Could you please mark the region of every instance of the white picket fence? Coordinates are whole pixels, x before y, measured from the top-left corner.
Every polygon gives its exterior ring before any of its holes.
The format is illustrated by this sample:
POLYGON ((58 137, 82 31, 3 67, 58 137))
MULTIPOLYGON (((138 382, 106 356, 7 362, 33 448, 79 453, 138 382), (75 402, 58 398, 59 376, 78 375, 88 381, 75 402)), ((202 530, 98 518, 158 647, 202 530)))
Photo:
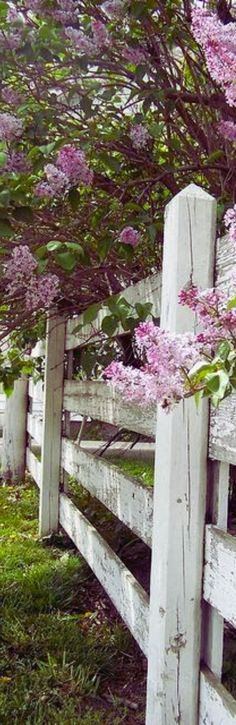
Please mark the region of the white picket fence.
MULTIPOLYGON (((221 683, 224 620, 236 627, 236 538, 227 532, 227 518, 229 475, 229 463, 236 464, 236 398, 227 400, 221 410, 211 416, 210 433, 208 403, 204 402, 197 411, 193 401, 182 402, 168 415, 161 409, 141 409, 123 399, 103 382, 78 382, 71 379, 73 348, 87 344, 91 335, 91 325, 77 333, 72 333, 80 318, 66 321, 55 315, 48 320, 45 369, 43 414, 40 419, 32 408, 27 417, 27 429, 31 442, 27 447, 27 467, 40 489, 40 531, 43 536, 62 527, 72 540, 98 578, 148 659, 147 704, 146 725, 231 725, 236 722, 236 702, 221 683), (64 415, 64 428, 69 432, 69 417, 74 412, 139 433, 155 437, 156 429, 155 482, 153 492, 114 468, 109 461, 100 458, 62 434, 62 419, 64 415), (82 485, 152 549, 151 584, 150 598, 128 569, 82 512, 74 505, 62 486, 63 472, 76 476, 82 485), (230 435, 224 420, 233 418, 234 430, 230 435), (35 454, 34 445, 42 446, 41 462, 35 454), (67 380, 64 375, 65 353, 67 357, 67 380), (205 526, 206 513, 210 522, 205 526)), ((178 291, 190 281, 204 288, 212 286, 215 269, 215 283, 225 286, 236 261, 236 252, 225 239, 218 242, 215 266, 216 201, 200 188, 190 185, 170 202, 166 210, 163 272, 125 290, 124 295, 130 303, 153 301, 155 315, 161 317, 161 326, 175 332, 192 331, 195 323, 193 313, 177 304, 178 291)), ((100 330, 102 311, 95 322, 95 329, 100 330)), ((30 382, 29 395, 34 399, 34 385, 30 382)))

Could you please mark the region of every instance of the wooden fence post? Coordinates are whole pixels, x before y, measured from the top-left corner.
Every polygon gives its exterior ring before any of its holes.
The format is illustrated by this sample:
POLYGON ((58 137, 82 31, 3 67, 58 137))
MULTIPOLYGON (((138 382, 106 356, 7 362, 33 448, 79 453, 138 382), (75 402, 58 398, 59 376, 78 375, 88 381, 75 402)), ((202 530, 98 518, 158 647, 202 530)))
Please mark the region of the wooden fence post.
MULTIPOLYGON (((173 412, 166 414, 162 408, 158 410, 152 559, 150 609, 150 626, 146 725, 198 725, 198 714, 202 574, 204 526, 206 499, 208 430, 208 405, 205 400, 197 411, 193 400, 187 400, 176 406, 173 412)), ((177 333, 194 330, 194 317, 191 311, 178 305, 177 300, 179 290, 190 282, 205 288, 212 285, 214 265, 214 250, 216 227, 216 202, 210 195, 192 183, 170 202, 166 210, 162 290, 161 327, 177 333)))
POLYGON ((23 479, 25 474, 26 448, 26 428, 27 406, 27 398, 28 380, 27 376, 22 376, 20 379, 15 381, 13 393, 6 401, 4 416, 3 429, 2 466, 2 476, 6 483, 16 483, 23 479))
POLYGON ((65 319, 55 313, 48 316, 46 341, 45 371, 44 394, 43 418, 42 462, 41 466, 42 474, 40 493, 40 512, 39 517, 40 521, 39 526, 41 536, 45 536, 58 529, 58 504, 59 498, 60 464, 61 436, 63 392, 64 364, 65 332, 65 319))

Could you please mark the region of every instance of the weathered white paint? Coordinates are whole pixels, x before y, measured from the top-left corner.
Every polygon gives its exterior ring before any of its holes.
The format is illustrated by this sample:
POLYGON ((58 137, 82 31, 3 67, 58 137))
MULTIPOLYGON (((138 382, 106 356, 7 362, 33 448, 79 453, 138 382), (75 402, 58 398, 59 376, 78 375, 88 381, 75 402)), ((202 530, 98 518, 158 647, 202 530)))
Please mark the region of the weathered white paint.
POLYGON ((64 355, 65 323, 63 318, 53 314, 48 317, 47 328, 45 372, 45 388, 43 414, 42 464, 42 481, 40 493, 40 535, 44 536, 58 529, 58 510, 60 467, 61 433, 62 413, 63 386, 64 368, 64 355))
POLYGON ((205 551, 204 581, 203 592, 204 599, 217 609, 221 616, 231 624, 236 626, 236 537, 222 531, 216 527, 208 525, 206 528, 205 551))
POLYGON ((34 382, 32 378, 30 378, 29 381, 28 396, 32 399, 31 406, 31 413, 42 417, 43 411, 43 402, 44 394, 43 385, 43 381, 41 380, 34 382))
POLYGON ((26 452, 26 465, 29 472, 39 488, 41 487, 41 473, 42 469, 41 467, 41 463, 30 449, 31 448, 27 447, 26 452))
POLYGON ((206 668, 204 668, 201 673, 200 680, 200 714, 199 725, 235 725, 236 721, 236 702, 229 692, 225 689, 218 679, 206 668))
POLYGON ((156 420, 156 414, 155 407, 143 408, 123 399, 112 387, 103 382, 90 381, 86 382, 69 381, 65 380, 63 403, 64 410, 74 412, 136 432, 152 436, 155 436, 156 420))
POLYGON ((1 476, 8 482, 15 483, 24 477, 25 471, 26 431, 27 397, 28 380, 26 376, 22 376, 20 379, 15 381, 13 392, 10 397, 6 398, 3 425, 2 469, 1 476))
MULTIPOLYGON (((207 469, 208 409, 206 400, 197 412, 193 399, 179 404, 173 412, 167 416, 163 410, 158 410, 156 464, 156 478, 154 490, 154 511, 150 611, 150 627, 146 725, 196 725, 198 708, 200 644, 202 568, 207 469)), ((215 232, 216 204, 213 198, 194 185, 190 185, 170 202, 166 211, 162 292, 161 327, 177 333, 194 330, 194 320, 192 311, 177 305, 178 291, 190 281, 204 288, 212 285, 215 232)))
MULTIPOLYGON (((211 458, 236 465, 236 394, 225 399, 220 405, 218 409, 211 411, 209 449, 209 453, 211 458)), ((227 236, 218 240, 217 244, 216 259, 216 284, 225 291, 229 288, 231 279, 232 272, 236 267, 236 245, 227 236)))
POLYGON ((59 519, 62 527, 75 544, 97 577, 143 651, 147 656, 148 642, 148 626, 149 604, 148 596, 130 572, 96 530, 65 494, 60 494, 60 508, 59 519))
POLYGON ((135 533, 146 543, 151 547, 152 533, 153 497, 153 493, 152 489, 148 489, 144 484, 138 482, 133 478, 126 476, 114 466, 110 463, 92 454, 87 452, 74 443, 65 439, 62 440, 62 465, 67 473, 76 477, 79 481, 86 489, 109 509, 112 513, 135 533))
POLYGON ((43 427, 43 423, 42 418, 40 418, 28 412, 27 417, 27 431, 34 440, 40 447, 42 443, 43 427))
MULTIPOLYGON (((158 318, 160 314, 161 290, 161 276, 159 272, 123 290, 119 295, 126 299, 126 301, 133 305, 138 302, 144 303, 147 302, 152 302, 153 306, 152 313, 158 318)), ((101 331, 101 324, 104 317, 111 312, 105 306, 98 314, 93 323, 85 326, 78 333, 74 334, 72 333, 76 326, 83 323, 83 315, 78 316, 71 319, 67 322, 66 339, 66 351, 79 346, 87 344, 92 339, 93 343, 96 339, 96 332, 101 331)), ((121 327, 121 332, 124 332, 121 327)))
MULTIPOLYGON (((224 619, 215 608, 211 607, 207 602, 204 602, 203 611, 202 642, 202 659, 214 675, 220 678, 222 673, 224 634, 224 619)), ((229 466, 227 463, 215 462, 212 461, 209 465, 208 502, 208 514, 211 518, 212 523, 222 530, 227 531, 228 507, 229 475, 229 466)))

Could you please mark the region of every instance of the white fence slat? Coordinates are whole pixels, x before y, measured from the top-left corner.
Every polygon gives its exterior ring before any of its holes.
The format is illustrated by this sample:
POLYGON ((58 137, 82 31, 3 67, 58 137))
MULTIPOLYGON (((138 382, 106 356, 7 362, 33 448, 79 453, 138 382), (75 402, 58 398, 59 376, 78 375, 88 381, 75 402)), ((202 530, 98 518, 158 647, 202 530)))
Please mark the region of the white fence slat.
POLYGON ((80 511, 74 505, 70 499, 64 494, 60 494, 60 502, 59 517, 61 526, 72 540, 87 562, 104 588, 146 656, 148 645, 148 626, 149 604, 148 596, 141 586, 97 531, 80 511))
POLYGON ((27 398, 28 381, 27 376, 23 375, 14 383, 14 389, 10 397, 6 398, 5 408, 3 422, 3 440, 1 462, 1 476, 9 483, 16 483, 24 478, 25 470, 26 434, 27 398))
MULTIPOLYGON (((216 460, 224 461, 236 466, 236 393, 226 398, 217 409, 211 411, 209 443, 209 453, 210 457, 216 460)), ((234 242, 230 240, 228 236, 218 239, 216 253, 216 284, 225 291, 229 288, 233 271, 236 267, 236 246, 234 242)))
POLYGON ((40 535, 45 536, 58 529, 58 510, 60 467, 61 433, 62 419, 63 381, 64 373, 64 357, 65 323, 64 319, 55 314, 48 315, 47 329, 46 348, 45 371, 45 388, 44 397, 43 420, 42 461, 42 481, 40 493, 40 535))
MULTIPOLYGON (((203 602, 203 609, 202 646, 202 659, 208 667, 217 677, 221 678, 223 661, 224 629, 224 619, 215 608, 210 606, 207 602, 203 602)), ((210 463, 209 468, 208 512, 211 516, 212 523, 222 530, 227 531, 228 509, 229 471, 229 464, 215 461, 210 463)))
MULTIPOLYGON (((153 304, 152 312, 156 317, 160 317, 161 291, 161 273, 156 273, 121 291, 120 296, 124 297, 126 301, 133 305, 139 302, 143 303, 150 302, 153 304)), ((83 322, 83 315, 78 316, 69 320, 67 324, 66 333, 66 350, 72 349, 80 345, 84 345, 91 341, 91 334, 93 343, 97 339, 95 333, 101 331, 101 324, 104 317, 111 312, 105 306, 98 314, 93 323, 83 327, 80 332, 73 334, 73 330, 80 324, 83 322)), ((120 332, 124 332, 122 328, 120 332)))
POLYGON ((27 416, 27 431, 34 440, 40 447, 42 443, 43 423, 42 419, 37 416, 30 413, 28 413, 27 416))
POLYGON ((72 442, 62 439, 62 465, 67 473, 77 477, 80 483, 94 496, 100 501, 117 517, 146 543, 151 547, 152 533, 153 495, 152 489, 148 489, 144 484, 136 482, 134 478, 128 477, 110 463, 92 454, 85 451, 72 442))
POLYGON ((83 382, 71 381, 65 380, 63 403, 64 410, 85 415, 92 418, 142 434, 151 436, 155 436, 156 424, 156 411, 154 406, 145 409, 123 399, 122 396, 115 392, 112 386, 108 385, 104 382, 87 381, 83 382))
POLYGON ((39 488, 41 487, 41 471, 42 473, 41 463, 30 449, 30 448, 27 447, 26 452, 26 465, 29 472, 39 488))
POLYGON ((236 721, 236 701, 221 683, 207 668, 203 668, 200 677, 200 710, 199 725, 235 725, 236 721))
MULTIPOLYGON (((167 415, 162 409, 158 411, 156 466, 156 479, 154 489, 154 513, 150 610, 150 627, 146 725, 196 725, 198 706, 201 606, 203 539, 206 497, 208 423, 208 408, 205 400, 197 412, 193 399, 180 403, 171 414, 167 415)), ((177 301, 179 290, 190 282, 205 288, 212 285, 216 210, 216 202, 211 196, 194 185, 190 185, 168 204, 165 226, 162 296, 161 327, 177 333, 194 330, 194 317, 191 311, 178 305, 177 301)))
POLYGON ((206 528, 205 549, 204 583, 203 592, 204 599, 217 609, 221 616, 234 626, 236 626, 236 537, 226 533, 209 524, 206 528))

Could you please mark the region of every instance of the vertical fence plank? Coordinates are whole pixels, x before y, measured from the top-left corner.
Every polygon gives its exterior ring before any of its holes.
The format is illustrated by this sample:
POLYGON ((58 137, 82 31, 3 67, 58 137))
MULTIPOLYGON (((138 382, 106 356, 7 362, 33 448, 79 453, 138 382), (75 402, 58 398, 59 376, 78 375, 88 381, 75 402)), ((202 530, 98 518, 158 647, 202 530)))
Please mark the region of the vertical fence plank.
POLYGON ((3 423, 2 469, 2 476, 6 483, 15 483, 24 477, 26 460, 26 428, 27 406, 27 399, 28 381, 27 376, 22 376, 20 379, 15 381, 12 395, 6 399, 3 423))
MULTIPOLYGON (((202 640, 202 659, 214 675, 221 679, 223 659, 224 623, 223 617, 212 607, 206 602, 204 602, 203 617, 202 640)), ((208 495, 209 499, 208 510, 212 523, 222 530, 227 531, 228 507, 229 479, 229 464, 215 461, 209 462, 209 487, 208 495)))
POLYGON ((65 328, 65 320, 56 314, 52 314, 48 316, 46 346, 45 373, 45 383, 43 413, 42 467, 42 477, 40 493, 40 520, 39 527, 41 536, 47 535, 58 529, 58 512, 60 468, 61 432, 64 366, 65 328))
MULTIPOLYGON (((203 537, 206 497, 208 426, 208 406, 205 400, 197 412, 194 401, 183 401, 168 416, 162 409, 158 410, 155 487, 150 609, 150 626, 146 725, 195 725, 198 721, 198 686, 199 678, 203 537)), ((191 311, 178 305, 177 300, 179 290, 190 281, 204 288, 211 285, 213 280, 216 204, 213 198, 201 189, 192 184, 174 198, 167 207, 165 224, 161 327, 174 332, 192 331, 194 327, 194 317, 191 311)))

